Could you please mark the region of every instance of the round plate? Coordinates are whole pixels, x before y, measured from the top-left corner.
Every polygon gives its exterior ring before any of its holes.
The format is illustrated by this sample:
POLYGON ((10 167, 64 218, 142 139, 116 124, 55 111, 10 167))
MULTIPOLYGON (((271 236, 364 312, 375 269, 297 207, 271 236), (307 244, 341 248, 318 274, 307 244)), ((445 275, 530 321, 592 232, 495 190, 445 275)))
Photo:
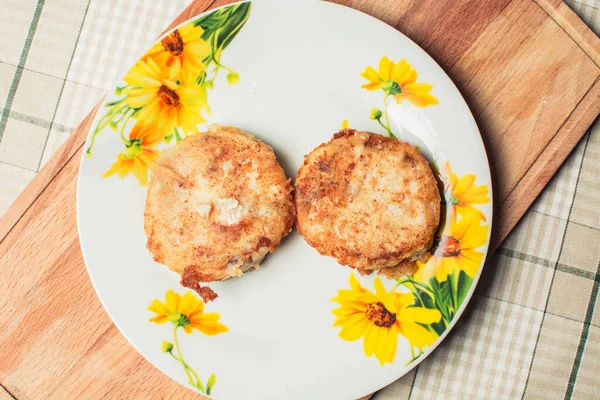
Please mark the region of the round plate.
POLYGON ((91 279, 109 315, 134 347, 158 369, 188 388, 219 399, 253 399, 358 398, 391 383, 416 366, 442 341, 462 312, 478 281, 487 250, 492 217, 491 184, 487 158, 476 124, 461 95, 442 69, 420 48, 396 30, 360 12, 322 1, 287 2, 263 0, 226 6, 190 20, 167 35, 141 57, 109 96, 95 119, 81 164, 78 192, 78 220, 81 245, 91 279), (264 261, 261 269, 211 286, 220 297, 204 306, 196 294, 181 286, 179 276, 153 260, 146 247, 143 219, 148 176, 147 167, 162 150, 212 123, 241 127, 272 146, 287 175, 294 177, 305 155, 344 126, 394 136, 414 144, 430 161, 443 193, 443 221, 435 238, 432 253, 413 276, 391 279, 379 275, 360 276, 357 272, 319 254, 293 230, 277 250, 264 261))

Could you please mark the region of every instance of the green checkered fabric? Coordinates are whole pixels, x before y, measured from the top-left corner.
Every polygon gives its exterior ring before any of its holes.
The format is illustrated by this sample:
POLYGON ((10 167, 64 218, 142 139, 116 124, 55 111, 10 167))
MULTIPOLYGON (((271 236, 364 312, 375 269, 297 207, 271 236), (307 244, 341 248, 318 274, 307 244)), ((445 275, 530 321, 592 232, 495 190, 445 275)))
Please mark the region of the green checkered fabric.
POLYGON ((71 133, 77 125, 143 51, 148 48, 159 34, 192 0, 149 1, 137 0, 0 0, 0 134, 0 216, 4 212, 39 170, 71 133))
MULTIPOLYGON (((376 395, 375 400, 505 398, 509 399, 600 398, 600 307, 598 299, 600 276, 600 125, 597 121, 501 248, 489 260, 473 300, 458 325, 434 353, 417 368, 376 395)), ((0 0, 0 58, 0 215, 5 210, 86 114, 162 30, 191 0, 152 1, 136 0, 0 0)), ((600 35, 600 0, 569 0, 568 4, 596 33, 600 35)))

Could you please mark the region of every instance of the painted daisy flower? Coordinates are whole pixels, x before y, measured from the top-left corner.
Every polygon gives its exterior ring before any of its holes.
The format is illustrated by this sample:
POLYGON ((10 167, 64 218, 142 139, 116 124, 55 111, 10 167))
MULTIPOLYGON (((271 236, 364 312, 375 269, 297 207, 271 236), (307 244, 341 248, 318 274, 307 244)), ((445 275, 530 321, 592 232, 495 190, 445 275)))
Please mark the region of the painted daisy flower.
POLYGON ((425 281, 435 275, 438 281, 442 282, 446 280, 449 274, 455 271, 464 271, 469 277, 474 278, 478 270, 480 264, 483 258, 483 252, 476 250, 486 243, 489 224, 480 225, 480 218, 477 212, 470 210, 463 215, 458 222, 455 218, 451 222, 449 234, 444 234, 436 238, 432 248, 433 253, 426 263, 417 262, 419 270, 415 274, 414 279, 418 281, 425 281))
POLYGON ((361 87, 371 91, 382 89, 386 94, 394 97, 398 103, 407 100, 417 107, 425 107, 438 104, 437 98, 430 94, 433 85, 424 83, 417 83, 418 74, 405 59, 395 63, 385 56, 380 60, 378 72, 369 65, 360 76, 370 81, 361 87))
POLYGON ((170 289, 165 296, 165 304, 155 298, 147 309, 157 315, 149 319, 150 322, 154 322, 160 324, 167 322, 172 322, 176 327, 182 327, 187 334, 191 334, 194 328, 205 334, 211 336, 229 331, 227 327, 219 322, 220 313, 204 313, 204 303, 199 299, 190 291, 181 296, 170 289))
POLYGON ((407 293, 387 292, 380 279, 376 278, 374 283, 375 293, 363 288, 352 273, 350 279, 351 290, 339 290, 338 295, 331 300, 341 305, 332 312, 336 319, 333 326, 342 328, 338 336, 347 341, 353 341, 363 338, 365 355, 369 357, 375 355, 381 365, 387 362, 392 363, 396 355, 398 335, 402 335, 409 341, 410 345, 422 349, 433 344, 438 337, 420 324, 431 324, 440 320, 441 316, 440 311, 421 307, 413 307, 414 301, 413 294, 407 293))
POLYGON ((109 170, 103 174, 104 178, 117 174, 121 179, 131 173, 135 176, 141 185, 146 185, 148 182, 148 168, 151 163, 158 158, 160 152, 154 148, 163 140, 163 134, 158 130, 151 126, 137 123, 132 129, 129 135, 129 140, 125 140, 125 152, 118 154, 117 161, 113 163, 109 170))
POLYGON ((192 24, 187 24, 170 33, 152 47, 145 55, 154 59, 157 64, 162 64, 170 68, 177 61, 181 64, 184 75, 197 76, 202 69, 206 66, 205 62, 208 56, 212 54, 212 49, 209 43, 201 38, 204 31, 200 26, 196 27, 192 24))
POLYGON ((128 96, 124 100, 130 108, 139 109, 138 119, 153 125, 165 135, 171 134, 177 127, 182 128, 186 134, 198 133, 197 125, 207 122, 202 115, 202 111, 210 112, 207 100, 206 86, 196 84, 194 76, 182 74, 180 60, 175 60, 170 67, 156 62, 151 58, 146 59, 138 61, 126 75, 124 79, 129 86, 122 91, 128 96))
POLYGON ((449 178, 449 185, 446 195, 449 203, 459 215, 463 216, 471 211, 477 213, 482 220, 486 221, 485 215, 475 206, 485 204, 490 202, 488 185, 475 186, 476 175, 470 174, 463 175, 460 179, 453 172, 448 161, 446 164, 447 174, 449 178))

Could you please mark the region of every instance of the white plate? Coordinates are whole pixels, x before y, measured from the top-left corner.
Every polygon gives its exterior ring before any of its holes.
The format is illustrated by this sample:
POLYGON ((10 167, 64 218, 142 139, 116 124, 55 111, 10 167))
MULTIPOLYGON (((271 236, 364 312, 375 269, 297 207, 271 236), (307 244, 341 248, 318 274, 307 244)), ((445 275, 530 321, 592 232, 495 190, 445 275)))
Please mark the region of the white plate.
MULTIPOLYGON (((326 2, 261 0, 250 3, 239 3, 192 19, 142 57, 136 65, 142 71, 142 62, 155 67, 162 80, 149 79, 153 72, 131 72, 126 81, 119 81, 95 120, 85 148, 93 146, 88 157, 82 158, 78 191, 78 219, 80 239, 89 274, 101 300, 116 325, 140 353, 163 372, 183 385, 206 394, 209 379, 211 396, 220 399, 348 399, 361 397, 394 381, 416 366, 441 342, 461 314, 479 278, 488 245, 492 217, 491 182, 486 154, 475 122, 461 95, 446 74, 425 52, 398 31, 362 13, 326 2), (219 313, 219 320, 229 331, 210 336, 195 328, 191 335, 170 321, 159 325, 148 320, 158 315, 146 309, 155 298, 164 303, 169 289, 180 295, 189 291, 179 284, 180 277, 154 261, 146 248, 143 220, 146 191, 142 161, 150 161, 163 147, 176 145, 177 138, 132 140, 142 132, 131 129, 136 122, 173 133, 173 123, 180 137, 189 132, 200 119, 165 118, 157 113, 175 103, 185 104, 185 113, 198 113, 208 123, 236 126, 250 132, 273 147, 288 176, 294 177, 305 155, 340 129, 344 120, 353 128, 385 134, 387 130, 417 146, 439 169, 445 192, 447 221, 433 255, 411 281, 380 279, 391 299, 415 303, 407 308, 388 310, 397 322, 377 327, 363 312, 353 316, 355 337, 339 337, 342 328, 353 328, 346 322, 334 327, 334 310, 342 308, 343 300, 333 301, 339 290, 349 289, 352 275, 364 289, 375 294, 376 276, 362 276, 315 251, 293 230, 277 251, 266 259, 261 269, 228 281, 211 284, 220 297, 205 306, 203 313, 219 313), (371 65, 384 81, 382 88, 362 88, 369 81, 360 75, 371 65), (126 154, 112 171, 128 172, 127 165, 136 165, 135 174, 104 176, 121 153, 126 154), (384 56, 392 61, 382 63, 397 71, 388 79, 378 65, 384 56), (407 80, 408 67, 399 61, 405 59, 418 74, 418 79, 407 80), (163 353, 162 342, 174 343, 174 331, 180 346, 163 353), (158 99, 158 108, 152 109, 152 101, 158 99), (210 85, 218 64, 222 65, 210 85)), ((363 297, 367 303, 381 301, 382 294, 363 297)))

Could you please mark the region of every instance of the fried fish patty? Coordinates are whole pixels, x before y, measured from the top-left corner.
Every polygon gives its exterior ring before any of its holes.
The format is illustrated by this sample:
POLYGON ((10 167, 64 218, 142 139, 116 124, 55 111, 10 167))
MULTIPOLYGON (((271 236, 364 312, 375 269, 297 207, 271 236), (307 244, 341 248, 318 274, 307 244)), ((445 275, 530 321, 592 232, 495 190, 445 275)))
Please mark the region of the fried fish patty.
POLYGON ((322 254, 336 258, 339 263, 357 269, 363 274, 375 269, 395 267, 393 271, 405 273, 411 269, 406 264, 423 256, 429 248, 440 220, 440 196, 435 178, 427 162, 421 154, 410 144, 376 134, 346 129, 335 134, 332 140, 319 146, 307 155, 297 175, 295 185, 295 200, 297 216, 297 229, 310 245, 322 254))
POLYGON ((251 135, 237 128, 211 125, 206 133, 201 133, 187 137, 175 147, 164 150, 150 168, 151 174, 144 216, 144 226, 148 241, 147 246, 156 261, 165 265, 182 276, 182 285, 196 289, 200 288, 198 283, 222 280, 237 276, 257 266, 267 253, 275 251, 281 240, 292 228, 295 212, 291 193, 292 187, 271 148, 251 135))

